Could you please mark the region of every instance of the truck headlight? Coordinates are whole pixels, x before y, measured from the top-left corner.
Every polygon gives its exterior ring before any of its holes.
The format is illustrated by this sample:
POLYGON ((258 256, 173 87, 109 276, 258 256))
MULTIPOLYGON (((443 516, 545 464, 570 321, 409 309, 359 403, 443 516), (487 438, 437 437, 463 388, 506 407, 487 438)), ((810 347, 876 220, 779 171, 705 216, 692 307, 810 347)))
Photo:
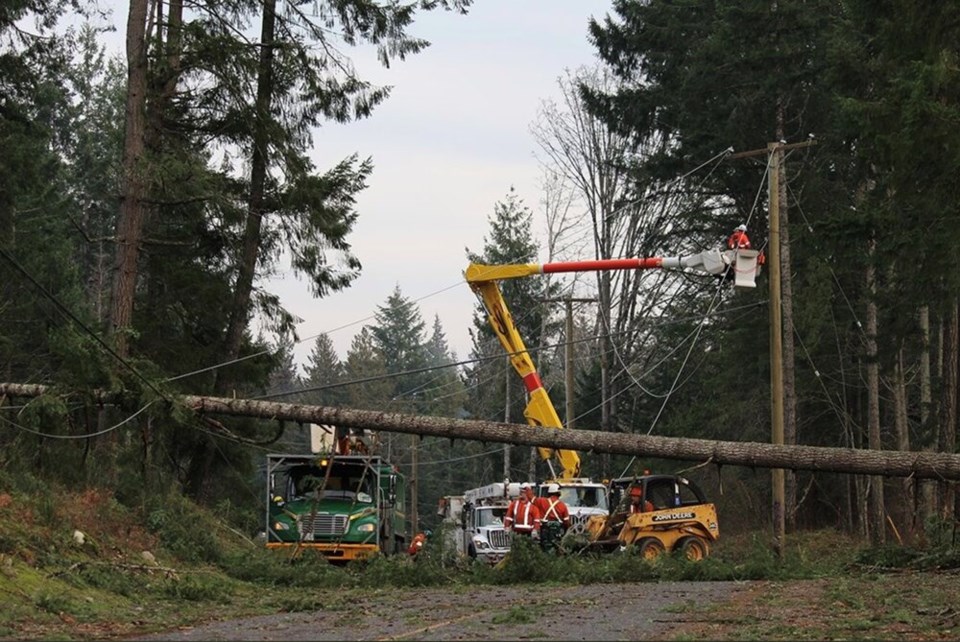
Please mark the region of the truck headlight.
POLYGON ((485 550, 491 547, 487 541, 483 539, 479 538, 473 538, 474 545, 477 550, 485 550))
POLYGON ((285 523, 277 521, 273 525, 274 531, 281 531, 290 530, 291 526, 285 523))
POLYGON ((366 523, 362 524, 357 527, 357 531, 366 533, 367 532, 372 532, 376 530, 376 525, 370 521, 366 523))

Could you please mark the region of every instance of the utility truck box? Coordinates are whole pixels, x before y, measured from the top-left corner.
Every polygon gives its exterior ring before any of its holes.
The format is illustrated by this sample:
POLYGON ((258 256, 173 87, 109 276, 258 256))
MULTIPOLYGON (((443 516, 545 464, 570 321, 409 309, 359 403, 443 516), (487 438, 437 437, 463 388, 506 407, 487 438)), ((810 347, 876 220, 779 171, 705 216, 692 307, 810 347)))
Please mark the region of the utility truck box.
POLYGON ((501 482, 466 490, 462 496, 445 496, 442 506, 444 521, 453 534, 453 545, 458 554, 490 564, 496 564, 504 558, 510 549, 510 535, 504 526, 504 518, 510 501, 519 496, 520 483, 501 482))

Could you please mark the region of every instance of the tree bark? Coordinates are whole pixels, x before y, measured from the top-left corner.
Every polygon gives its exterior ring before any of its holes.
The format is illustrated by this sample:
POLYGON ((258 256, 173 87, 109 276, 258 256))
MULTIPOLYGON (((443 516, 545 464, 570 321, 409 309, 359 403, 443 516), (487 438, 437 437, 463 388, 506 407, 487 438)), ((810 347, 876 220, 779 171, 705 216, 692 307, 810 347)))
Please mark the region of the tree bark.
MULTIPOLYGON (((250 190, 247 215, 242 244, 242 252, 230 310, 230 320, 225 340, 223 357, 226 362, 235 360, 239 355, 242 339, 249 323, 251 297, 260 250, 265 186, 267 170, 269 137, 268 128, 273 90, 273 72, 275 13, 276 0, 264 0, 257 96, 255 107, 256 120, 254 127, 251 160, 250 190)), ((231 384, 222 373, 230 372, 227 368, 218 370, 216 389, 219 394, 228 392, 231 384)))
MULTIPOLYGON (((221 363, 230 363, 239 357, 242 341, 249 324, 252 293, 260 251, 265 187, 267 171, 269 136, 267 132, 273 89, 273 47, 275 23, 275 0, 264 0, 260 56, 251 160, 250 190, 239 264, 230 307, 229 321, 224 341, 221 363)), ((215 457, 215 450, 208 437, 200 441, 193 453, 187 475, 187 490, 193 498, 202 500, 206 492, 206 481, 215 457)), ((214 390, 219 394, 228 394, 235 384, 230 368, 217 369, 214 390)))
MULTIPOLYGON (((921 443, 925 444, 924 450, 932 451, 936 449, 935 424, 930 418, 936 417, 933 406, 932 387, 930 310, 928 306, 921 306, 919 313, 919 323, 921 335, 920 376, 920 402, 921 424, 920 429, 921 443)), ((935 486, 929 482, 919 484, 919 497, 914 518, 915 528, 919 531, 927 517, 936 513, 935 486)))
MULTIPOLYGON (((866 360, 868 405, 867 410, 868 448, 879 451, 882 447, 880 424, 879 393, 879 370, 877 341, 878 331, 878 313, 876 304, 873 299, 876 290, 875 269, 871 263, 866 270, 866 288, 869 299, 866 314, 866 360)), ((885 540, 886 529, 884 521, 885 513, 882 476, 874 476, 869 482, 869 515, 870 541, 875 545, 882 545, 885 540)), ((874 242, 870 242, 870 256, 874 256, 874 242)))
POLYGON ((110 328, 116 353, 123 358, 129 354, 129 332, 131 328, 138 268, 138 256, 143 233, 145 202, 147 187, 144 167, 147 79, 147 47, 146 38, 147 0, 130 0, 126 39, 126 55, 128 67, 123 158, 123 183, 116 237, 117 241, 111 302, 110 328))
MULTIPOLYGON (((907 405, 906 376, 904 370, 904 350, 902 346, 898 352, 895 366, 893 386, 894 416, 894 423, 898 451, 909 451, 910 445, 907 405)), ((899 509, 896 514, 901 525, 900 530, 905 542, 912 543, 915 537, 915 481, 911 478, 902 478, 900 482, 899 509)))
MULTIPOLYGON (((960 358, 960 321, 957 303, 954 299, 949 308, 949 315, 944 333, 943 350, 943 399, 941 424, 939 430, 939 441, 938 446, 941 453, 954 453, 956 444, 958 377, 958 358, 960 358)), ((940 516, 947 521, 952 520, 955 514, 955 494, 954 485, 942 480, 939 486, 939 506, 940 516)))
MULTIPOLYGON (((735 442, 649 436, 626 433, 609 433, 587 430, 567 430, 515 424, 436 417, 242 399, 187 395, 169 400, 187 407, 199 415, 223 415, 302 423, 311 423, 457 439, 574 450, 587 453, 606 453, 762 468, 775 468, 856 474, 960 481, 960 454, 806 446, 792 446, 753 442, 735 442)), ((50 387, 30 384, 0 383, 0 397, 34 397, 57 392, 50 387)), ((111 403, 117 396, 95 391, 91 398, 97 403, 111 403)))

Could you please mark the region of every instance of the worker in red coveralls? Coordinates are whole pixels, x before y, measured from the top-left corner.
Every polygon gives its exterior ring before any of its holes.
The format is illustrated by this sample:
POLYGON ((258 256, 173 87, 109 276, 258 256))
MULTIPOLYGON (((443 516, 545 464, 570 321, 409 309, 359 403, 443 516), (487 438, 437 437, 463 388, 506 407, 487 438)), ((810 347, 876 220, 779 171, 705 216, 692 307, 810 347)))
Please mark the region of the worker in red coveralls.
POLYGON ((532 486, 528 483, 523 483, 521 488, 519 497, 509 504, 504 520, 505 527, 515 534, 539 538, 539 533, 541 517, 539 510, 533 501, 533 495, 532 486))
POLYGON ((653 504, 649 501, 644 499, 643 494, 643 489, 641 485, 637 484, 630 487, 630 514, 645 512, 650 512, 654 510, 653 504))
POLYGON ((541 514, 540 543, 544 551, 562 554, 561 541, 571 525, 569 510, 565 503, 561 500, 561 491, 559 485, 551 482, 547 487, 545 496, 537 497, 534 501, 541 514))
POLYGON ((408 549, 408 554, 412 557, 416 557, 417 555, 422 549, 427 540, 430 536, 432 534, 430 530, 426 530, 415 535, 408 549))
POLYGON ((564 534, 571 526, 569 511, 566 505, 560 498, 561 493, 559 485, 555 483, 550 483, 547 488, 547 496, 537 497, 534 501, 540 512, 541 516, 541 527, 543 522, 550 521, 558 522, 562 524, 564 534))
POLYGON ((739 225, 728 238, 727 243, 729 249, 751 249, 751 243, 746 231, 746 225, 739 225))

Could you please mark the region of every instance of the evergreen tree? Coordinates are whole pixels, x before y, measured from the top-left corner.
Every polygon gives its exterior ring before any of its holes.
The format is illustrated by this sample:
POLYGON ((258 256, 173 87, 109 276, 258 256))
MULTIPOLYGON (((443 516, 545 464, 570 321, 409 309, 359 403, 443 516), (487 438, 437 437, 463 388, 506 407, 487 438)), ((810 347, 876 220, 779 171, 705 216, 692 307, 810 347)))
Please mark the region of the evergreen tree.
MULTIPOLYGON (((470 397, 469 412, 475 417, 523 422, 526 403, 525 390, 519 377, 510 364, 504 348, 496 338, 482 303, 478 303, 473 319, 471 359, 477 362, 465 372, 470 397)), ((538 246, 532 235, 532 213, 512 187, 505 198, 495 204, 493 213, 489 218, 489 234, 484 237, 483 253, 466 252, 471 263, 494 265, 537 263, 538 246)), ((543 379, 550 375, 543 366, 545 353, 541 350, 556 334, 559 323, 549 315, 549 306, 542 301, 556 291, 545 280, 535 277, 504 280, 498 285, 520 335, 543 379)), ((510 476, 516 478, 527 477, 525 473, 510 476)))
POLYGON ((308 389, 302 396, 304 403, 319 405, 335 406, 342 405, 345 398, 346 390, 338 385, 344 380, 345 370, 328 335, 322 332, 316 338, 305 368, 306 377, 302 381, 302 386, 308 389), (317 391, 313 388, 322 388, 317 391))
POLYGON ((439 416, 456 417, 463 411, 463 404, 466 402, 463 383, 453 365, 456 361, 456 355, 450 352, 439 315, 435 315, 432 332, 425 346, 428 366, 434 369, 428 373, 429 380, 424 391, 429 407, 428 414, 439 416))
POLYGON ((343 377, 346 384, 344 388, 345 403, 348 407, 360 409, 381 409, 387 405, 392 395, 393 382, 386 378, 387 371, 385 359, 379 350, 373 332, 365 326, 352 339, 343 368, 343 377))
MULTIPOLYGON (((398 284, 384 304, 378 307, 371 330, 378 351, 383 355, 385 368, 388 373, 399 373, 420 370, 428 365, 429 354, 426 347, 425 326, 416 303, 403 296, 398 284)), ((391 383, 395 405, 407 412, 425 411, 427 406, 424 390, 430 374, 422 372, 412 372, 393 379, 391 383)))

